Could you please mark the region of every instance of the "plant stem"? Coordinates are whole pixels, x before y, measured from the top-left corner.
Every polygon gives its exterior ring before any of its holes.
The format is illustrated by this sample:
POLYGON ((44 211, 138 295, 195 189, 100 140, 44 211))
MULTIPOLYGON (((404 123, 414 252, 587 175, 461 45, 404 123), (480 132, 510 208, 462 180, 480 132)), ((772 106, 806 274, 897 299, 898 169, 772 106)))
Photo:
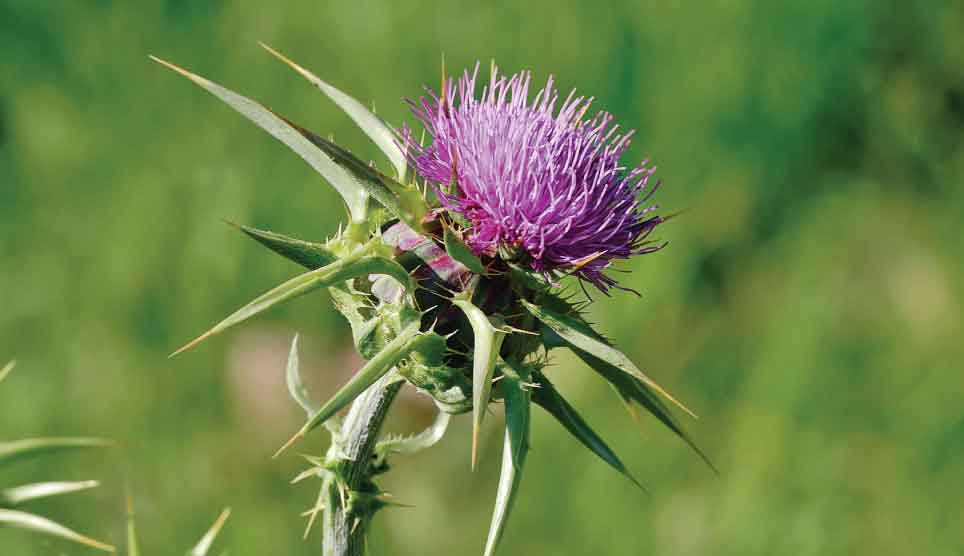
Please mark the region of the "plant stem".
POLYGON ((329 493, 324 518, 324 556, 361 556, 365 554, 365 536, 377 506, 370 504, 351 504, 351 498, 354 493, 364 490, 369 486, 373 473, 371 465, 373 451, 381 428, 390 406, 402 385, 395 372, 390 372, 362 393, 352 404, 340 432, 344 450, 337 459, 344 482, 333 480, 327 482, 329 493))

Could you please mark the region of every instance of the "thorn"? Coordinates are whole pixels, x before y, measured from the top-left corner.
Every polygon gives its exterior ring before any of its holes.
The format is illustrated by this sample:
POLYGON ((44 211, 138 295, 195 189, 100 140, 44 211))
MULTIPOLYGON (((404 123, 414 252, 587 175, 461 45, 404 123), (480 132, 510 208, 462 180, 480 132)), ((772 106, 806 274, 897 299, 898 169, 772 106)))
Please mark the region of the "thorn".
POLYGON ((539 332, 535 332, 523 329, 517 328, 513 326, 509 325, 505 325, 498 329, 496 329, 507 334, 512 333, 518 333, 535 336, 540 336, 539 332))
POLYGON ((438 305, 434 305, 422 311, 419 313, 423 316, 436 309, 440 306, 438 305))
POLYGON ((240 224, 234 222, 226 218, 221 218, 220 220, 225 224, 232 227, 242 231, 244 231, 247 227, 240 224))
POLYGON ((291 480, 290 484, 295 484, 313 476, 322 476, 317 467, 313 467, 303 471, 291 480))
POLYGON ((261 47, 310 81, 312 81, 313 75, 307 70, 284 55, 267 45, 263 42, 259 41, 258 43, 261 47))
POLYGON ((0 381, 7 377, 6 376, 10 374, 16 366, 16 360, 12 360, 0 369, 0 381))
POLYGON ((282 446, 272 457, 272 459, 276 459, 280 454, 286 450, 296 442, 305 437, 305 433, 304 429, 301 429, 282 446))
POLYGON ((397 502, 390 500, 386 500, 376 496, 375 500, 381 504, 387 507, 412 508, 416 507, 416 505, 397 502))
POLYGON ((472 442, 471 459, 471 470, 475 472, 477 465, 478 442, 479 440, 479 427, 478 420, 473 420, 472 442))
POLYGON ((675 405, 693 418, 699 421, 699 416, 691 410, 667 391, 657 384, 650 380, 648 385, 661 394, 675 405))
POLYGON ((230 516, 232 511, 230 507, 226 507, 221 513, 214 523, 210 529, 212 531, 220 531, 223 527, 225 523, 230 516))
POLYGON ((214 335, 214 329, 212 329, 199 336, 182 347, 178 349, 169 355, 168 359, 174 358, 176 356, 194 347, 206 339, 214 335))
POLYGON ((325 508, 324 504, 313 508, 302 514, 303 517, 308 517, 308 522, 302 539, 307 539, 313 526, 319 512, 323 511, 325 508))
POLYGON ((301 457, 313 465, 317 467, 321 467, 325 464, 320 457, 308 455, 309 454, 299 454, 301 457))

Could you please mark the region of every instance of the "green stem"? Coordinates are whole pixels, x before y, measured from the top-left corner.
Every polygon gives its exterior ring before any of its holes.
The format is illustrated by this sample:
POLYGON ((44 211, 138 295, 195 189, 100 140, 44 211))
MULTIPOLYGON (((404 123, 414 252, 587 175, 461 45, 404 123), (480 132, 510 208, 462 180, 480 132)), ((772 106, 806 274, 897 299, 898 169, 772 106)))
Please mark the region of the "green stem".
POLYGON ((340 431, 343 451, 336 464, 340 469, 343 481, 330 480, 325 483, 329 491, 324 517, 324 556, 364 556, 366 547, 365 536, 377 506, 363 503, 352 503, 354 494, 368 489, 374 471, 371 466, 373 449, 390 406, 402 385, 395 373, 388 373, 359 396, 353 403, 340 431))

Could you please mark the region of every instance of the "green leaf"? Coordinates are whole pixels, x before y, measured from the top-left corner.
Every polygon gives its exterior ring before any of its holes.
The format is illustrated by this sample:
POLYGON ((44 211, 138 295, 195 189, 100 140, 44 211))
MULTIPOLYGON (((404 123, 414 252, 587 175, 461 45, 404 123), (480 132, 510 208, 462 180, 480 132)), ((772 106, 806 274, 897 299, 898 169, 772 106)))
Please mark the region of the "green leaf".
POLYGON ((531 290, 540 291, 548 290, 552 285, 548 279, 544 275, 522 267, 514 263, 507 263, 510 269, 510 273, 513 279, 520 282, 531 290))
POLYGON ((109 447, 114 445, 111 441, 99 438, 66 437, 62 438, 40 438, 24 439, 0 443, 0 465, 11 463, 18 460, 47 453, 70 449, 98 448, 109 447))
POLYGON ((709 458, 695 443, 673 416, 664 402, 636 378, 625 373, 620 369, 584 351, 574 348, 571 350, 592 369, 611 384, 618 394, 623 400, 637 403, 641 405, 689 446, 714 472, 718 473, 715 466, 709 458))
POLYGON ((490 318, 478 307, 465 297, 457 297, 453 299, 453 304, 460 308, 466 316, 473 330, 474 337, 473 352, 473 420, 471 465, 474 470, 477 461, 479 434, 490 396, 495 365, 502 344, 506 334, 500 327, 501 323, 497 320, 493 322, 497 317, 490 318))
POLYGON ((186 556, 207 556, 214 541, 232 512, 230 508, 225 508, 211 527, 205 534, 196 546, 191 549, 186 556))
POLYGON ((290 125, 301 133, 308 140, 324 152, 333 161, 353 177, 356 183, 364 189, 393 215, 403 221, 412 229, 417 231, 422 229, 422 221, 429 209, 428 205, 417 188, 405 186, 354 156, 351 152, 336 144, 294 124, 289 121, 290 125))
POLYGON ((418 346, 419 322, 414 322, 401 332, 370 360, 340 389, 317 411, 313 413, 303 427, 276 452, 275 457, 302 438, 309 432, 326 421, 350 403, 361 393, 387 373, 418 346))
POLYGON ((588 353, 609 364, 640 381, 648 388, 657 392, 695 418, 696 415, 634 365, 624 354, 614 348, 602 339, 587 323, 570 315, 555 312, 521 299, 521 304, 540 321, 573 347, 588 353))
POLYGON ((432 425, 416 435, 390 437, 376 443, 375 452, 384 456, 390 453, 406 454, 410 455, 433 446, 444 436, 450 421, 451 415, 439 410, 432 425))
POLYGON ((20 511, 0 509, 0 526, 9 526, 64 539, 103 551, 110 552, 115 552, 115 548, 110 545, 85 536, 78 533, 44 517, 20 511))
POLYGON ((286 381, 289 392, 292 397, 307 413, 309 417, 318 412, 320 406, 310 399, 309 393, 303 383, 300 375, 298 351, 298 341, 299 337, 296 333, 292 343, 286 368, 286 381))
POLYGON ((346 203, 354 222, 364 222, 367 216, 368 193, 355 182, 344 170, 304 137, 301 129, 260 104, 193 73, 154 56, 150 56, 151 59, 187 78, 215 96, 290 148, 336 188, 346 203))
POLYGON ((28 484, 4 489, 0 489, 0 506, 12 507, 17 506, 29 501, 87 490, 97 487, 100 483, 92 481, 62 482, 48 482, 28 484))
POLYGON ((486 270, 482 262, 453 230, 449 226, 445 226, 443 236, 445 248, 446 252, 455 260, 463 264, 473 272, 477 274, 486 274, 486 270))
POLYGON ((527 369, 514 367, 506 364, 501 366, 503 373, 501 385, 505 401, 506 434, 503 449, 502 465, 494 510, 484 554, 488 556, 493 556, 501 539, 504 529, 515 500, 521 480, 523 467, 529 448, 530 420, 530 391, 525 383, 528 378, 527 369))
POLYGON ((399 180, 404 182, 405 178, 407 163, 405 155, 396 141, 396 134, 386 122, 370 111, 357 100, 319 78, 314 74, 263 43, 260 43, 263 48, 289 66, 305 78, 338 105, 369 137, 388 158, 395 169, 399 180))
POLYGON ((16 361, 11 361, 5 365, 0 371, 0 382, 2 382, 12 371, 16 365, 16 361))
POLYGON ((227 223, 237 228, 248 236, 282 256, 308 269, 317 269, 329 265, 336 261, 338 257, 329 249, 321 244, 306 241, 288 237, 277 233, 257 229, 229 222, 227 223))
POLYGON ((372 274, 387 274, 400 281, 411 293, 411 278, 405 269, 392 260, 381 256, 369 254, 370 249, 367 245, 359 248, 356 252, 329 265, 300 275, 291 279, 260 296, 223 320, 212 328, 173 353, 173 357, 195 346, 207 338, 222 332, 276 305, 323 287, 330 286, 355 277, 372 274))
POLYGON ((601 459, 642 489, 641 485, 629 472, 623 463, 615 453, 589 425, 558 391, 552 383, 542 373, 535 373, 539 387, 533 389, 532 400, 544 409, 551 415, 582 444, 601 459))

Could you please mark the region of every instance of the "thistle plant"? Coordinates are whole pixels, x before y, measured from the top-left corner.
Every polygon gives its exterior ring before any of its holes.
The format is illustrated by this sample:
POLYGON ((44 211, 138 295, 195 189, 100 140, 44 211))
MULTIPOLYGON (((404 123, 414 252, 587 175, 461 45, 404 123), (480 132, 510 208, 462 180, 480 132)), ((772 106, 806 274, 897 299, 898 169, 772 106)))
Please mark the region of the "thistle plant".
POLYGON ((322 513, 325 555, 363 554, 365 533, 376 511, 390 503, 374 480, 389 468, 388 457, 429 447, 443 435, 451 415, 472 414, 471 466, 478 460, 479 432, 489 404, 502 403, 505 416, 501 475, 484 554, 494 555, 518 490, 529 446, 531 406, 540 406, 596 456, 638 485, 622 461, 547 378, 550 352, 567 348, 612 387, 633 415, 640 406, 693 446, 668 406, 692 413, 643 372, 589 324, 583 311, 590 300, 586 285, 602 292, 624 288, 608 273, 615 261, 658 251, 665 245, 650 238, 664 220, 648 202, 658 185, 646 160, 629 169, 621 164, 633 132, 621 132, 604 111, 587 118, 593 100, 571 93, 562 100, 551 78, 530 100, 531 74, 504 75, 492 64, 487 85, 478 90, 479 66, 455 79, 443 74, 441 88, 408 103, 426 131, 421 137, 406 125, 392 127, 365 106, 272 49, 264 47, 334 101, 369 136, 391 164, 386 170, 361 160, 344 147, 243 96, 163 60, 152 58, 213 94, 297 153, 341 194, 348 211, 347 224, 325 241, 307 241, 245 226, 237 228, 256 241, 307 270, 253 300, 178 351, 174 355, 273 307, 324 287, 351 327, 355 347, 367 362, 325 403, 313 401, 300 380, 296 337, 285 373, 291 395, 307 414, 305 423, 278 453, 322 426, 332 435, 331 447, 323 457, 308 457, 309 468, 295 480, 318 477, 322 484, 317 504, 307 512, 310 527, 322 513), (440 414, 433 426, 412 438, 379 438, 379 432, 393 398, 405 383, 432 398, 440 414), (582 297, 566 283, 579 285, 582 297))

